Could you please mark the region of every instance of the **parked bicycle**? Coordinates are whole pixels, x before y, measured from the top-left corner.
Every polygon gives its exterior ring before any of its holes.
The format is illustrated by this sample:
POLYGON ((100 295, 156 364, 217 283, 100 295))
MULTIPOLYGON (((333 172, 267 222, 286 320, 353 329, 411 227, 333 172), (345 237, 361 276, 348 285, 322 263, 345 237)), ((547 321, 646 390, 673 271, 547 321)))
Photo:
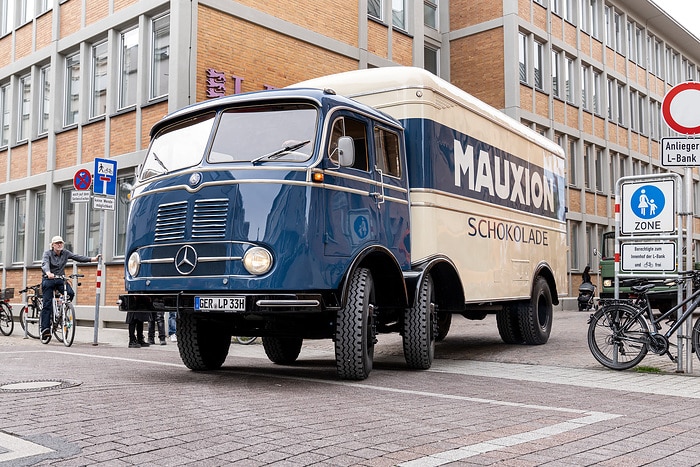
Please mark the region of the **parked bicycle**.
MULTIPOLYGON (((66 282, 73 279, 84 277, 84 274, 72 274, 68 276, 62 275, 55 275, 53 279, 58 279, 63 281, 63 292, 61 292, 57 286, 54 290, 54 296, 52 300, 52 310, 50 327, 51 333, 46 337, 42 337, 41 342, 45 344, 50 343, 52 333, 58 341, 63 343, 66 347, 70 347, 74 341, 76 320, 75 317, 75 310, 73 305, 69 298, 66 282)), ((77 286, 82 285, 78 281, 77 286)))
POLYGON ((38 339, 40 336, 40 316, 42 308, 41 283, 29 287, 19 291, 20 294, 26 294, 26 301, 20 313, 20 324, 27 336, 38 339))
POLYGON ((6 288, 0 292, 0 331, 3 335, 8 336, 13 332, 14 324, 11 304, 9 302, 14 296, 14 288, 6 288))
MULTIPOLYGON (((694 292, 687 298, 669 310, 655 317, 646 294, 657 284, 668 284, 668 281, 657 281, 641 279, 635 279, 636 285, 631 286, 631 292, 637 296, 633 299, 604 301, 598 310, 589 318, 588 345, 593 357, 604 366, 617 370, 629 369, 640 363, 650 350, 656 355, 667 355, 673 362, 677 360, 668 349, 674 345, 668 340, 700 305, 700 273, 693 271, 679 273, 678 281, 683 284, 687 278, 692 278, 694 292), (662 322, 670 327, 662 333, 662 322), (678 315, 678 311, 685 307, 685 311, 678 315)), ((695 354, 700 360, 700 317, 694 324, 691 336, 691 341, 695 354)))

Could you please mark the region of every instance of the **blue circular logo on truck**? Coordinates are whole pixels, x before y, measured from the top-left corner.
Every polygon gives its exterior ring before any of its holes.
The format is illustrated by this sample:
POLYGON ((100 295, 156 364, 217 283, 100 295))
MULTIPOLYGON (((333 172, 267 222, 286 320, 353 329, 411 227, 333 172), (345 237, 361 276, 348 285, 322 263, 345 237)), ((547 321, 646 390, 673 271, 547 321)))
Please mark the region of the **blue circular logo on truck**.
POLYGON ((368 221, 366 217, 361 215, 355 219, 353 228, 356 235, 360 240, 364 239, 369 233, 369 225, 368 221))
POLYGON ((662 191, 657 187, 653 185, 644 185, 636 190, 631 197, 631 208, 633 213, 638 217, 644 219, 652 219, 658 216, 663 211, 665 204, 665 197, 662 191))

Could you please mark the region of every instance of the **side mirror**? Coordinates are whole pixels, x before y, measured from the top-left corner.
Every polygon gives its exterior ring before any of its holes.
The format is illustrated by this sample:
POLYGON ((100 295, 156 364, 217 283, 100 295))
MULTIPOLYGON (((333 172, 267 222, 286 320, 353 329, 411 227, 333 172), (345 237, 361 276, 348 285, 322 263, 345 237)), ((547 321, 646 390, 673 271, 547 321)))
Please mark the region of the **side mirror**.
POLYGON ((593 250, 593 256, 598 256, 598 251, 595 247, 593 250))
POLYGON ((355 156, 354 149, 354 141, 351 137, 347 136, 343 136, 338 139, 338 160, 341 167, 349 167, 353 165, 355 156))

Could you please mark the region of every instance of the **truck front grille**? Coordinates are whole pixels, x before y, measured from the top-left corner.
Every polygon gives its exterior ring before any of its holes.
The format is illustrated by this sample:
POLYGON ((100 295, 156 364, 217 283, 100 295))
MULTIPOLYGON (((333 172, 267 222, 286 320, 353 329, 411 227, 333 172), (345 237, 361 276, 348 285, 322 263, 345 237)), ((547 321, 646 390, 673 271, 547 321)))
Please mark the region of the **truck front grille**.
POLYGON ((191 230, 191 239, 221 239, 226 237, 228 214, 228 198, 204 199, 194 200, 191 212, 187 201, 163 204, 158 207, 155 231, 155 242, 167 242, 187 239, 188 225, 191 230))
POLYGON ((182 202, 159 205, 156 223, 155 236, 155 241, 168 241, 184 239, 186 225, 188 204, 186 200, 182 202))

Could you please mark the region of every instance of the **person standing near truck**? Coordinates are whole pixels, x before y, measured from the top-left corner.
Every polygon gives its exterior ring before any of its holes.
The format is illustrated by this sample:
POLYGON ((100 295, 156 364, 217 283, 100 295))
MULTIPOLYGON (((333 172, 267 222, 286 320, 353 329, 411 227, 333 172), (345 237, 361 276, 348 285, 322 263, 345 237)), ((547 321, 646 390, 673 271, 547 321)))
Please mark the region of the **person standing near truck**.
POLYGON ((65 267, 68 261, 72 260, 85 263, 90 262, 97 262, 101 256, 89 257, 75 254, 64 248, 64 242, 61 236, 54 236, 51 241, 51 248, 45 251, 42 258, 42 267, 43 276, 42 280, 43 300, 43 305, 41 313, 41 334, 42 342, 50 336, 50 316, 52 305, 54 290, 56 289, 63 293, 64 283, 68 290, 69 300, 73 300, 74 292, 70 284, 61 279, 56 279, 55 276, 63 276, 65 273, 65 267))

